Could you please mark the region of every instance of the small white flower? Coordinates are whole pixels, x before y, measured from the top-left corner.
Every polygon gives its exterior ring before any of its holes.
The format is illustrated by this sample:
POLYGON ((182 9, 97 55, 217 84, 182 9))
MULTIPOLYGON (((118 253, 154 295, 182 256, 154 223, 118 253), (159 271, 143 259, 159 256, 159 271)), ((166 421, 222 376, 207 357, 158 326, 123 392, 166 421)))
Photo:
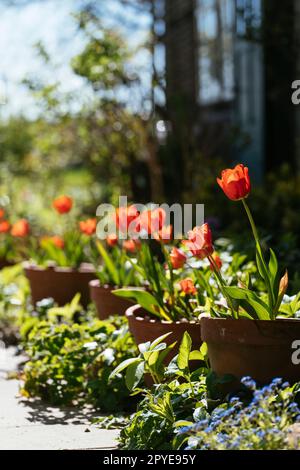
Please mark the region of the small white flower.
POLYGON ((98 343, 94 341, 95 342, 89 342, 84 344, 84 348, 86 348, 88 350, 95 350, 97 348, 98 344, 98 343))

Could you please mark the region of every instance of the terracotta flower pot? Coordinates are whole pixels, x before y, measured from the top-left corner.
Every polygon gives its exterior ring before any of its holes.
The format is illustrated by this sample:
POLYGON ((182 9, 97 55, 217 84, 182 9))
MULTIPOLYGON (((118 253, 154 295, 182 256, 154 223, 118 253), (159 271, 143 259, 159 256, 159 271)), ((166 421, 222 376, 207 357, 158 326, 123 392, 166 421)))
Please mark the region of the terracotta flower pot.
POLYGON ((113 294, 112 291, 117 288, 109 285, 101 286, 99 280, 93 279, 89 284, 90 292, 90 296, 92 300, 96 306, 98 317, 103 320, 107 318, 112 315, 125 315, 126 310, 131 306, 132 306, 132 302, 126 299, 124 299, 113 294))
POLYGON ((25 273, 30 283, 32 302, 34 306, 39 301, 45 298, 53 298, 58 305, 62 306, 70 302, 77 292, 81 294, 80 304, 85 307, 90 303, 89 287, 89 283, 95 276, 94 268, 88 264, 83 265, 78 269, 64 268, 51 266, 46 268, 27 263, 24 266, 25 273))
POLYGON ((174 322, 162 321, 150 318, 148 313, 139 305, 133 305, 125 312, 129 323, 129 329, 134 337, 137 344, 144 343, 148 341, 152 341, 161 336, 167 333, 172 332, 170 336, 166 338, 165 342, 171 345, 174 341, 178 342, 167 358, 169 360, 177 354, 179 346, 185 331, 189 333, 192 339, 193 349, 199 349, 202 343, 201 336, 200 323, 195 321, 183 321, 185 320, 174 322))
POLYGON ((292 355, 295 351, 292 347, 293 340, 300 340, 300 321, 292 319, 269 321, 250 320, 242 319, 238 320, 226 319, 202 318, 201 323, 202 340, 208 344, 208 354, 212 370, 219 376, 230 373, 239 379, 244 376, 250 376, 260 384, 269 383, 274 377, 281 377, 293 384, 300 379, 300 364, 293 364, 292 355))

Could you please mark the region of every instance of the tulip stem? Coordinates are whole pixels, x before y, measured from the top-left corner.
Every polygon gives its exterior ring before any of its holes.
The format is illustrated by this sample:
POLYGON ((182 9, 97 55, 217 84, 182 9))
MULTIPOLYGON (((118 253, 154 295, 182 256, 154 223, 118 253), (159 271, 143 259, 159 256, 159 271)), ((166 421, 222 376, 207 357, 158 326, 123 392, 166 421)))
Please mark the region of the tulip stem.
POLYGON ((248 205, 244 199, 242 199, 242 202, 246 211, 252 229, 256 244, 256 249, 257 259, 260 258, 263 266, 263 272, 260 272, 261 276, 264 280, 267 288, 269 302, 269 306, 272 312, 271 315, 273 315, 274 309, 275 298, 274 297, 274 293, 272 289, 272 285, 268 268, 263 252, 255 223, 248 205), (257 246, 260 248, 258 252, 257 246))
POLYGON ((174 281, 174 274, 172 265, 170 261, 170 256, 168 251, 164 245, 165 244, 161 241, 160 243, 162 251, 169 269, 170 275, 170 283, 169 285, 170 289, 170 293, 171 297, 172 307, 174 307, 175 303, 174 281))
POLYGON ((258 243, 260 247, 261 246, 256 226, 253 218, 249 207, 246 202, 245 199, 242 199, 242 202, 246 211, 248 217, 252 230, 256 243, 258 243))
POLYGON ((234 319, 238 319, 238 313, 234 307, 231 299, 223 289, 224 285, 226 288, 226 284, 220 271, 212 256, 208 254, 207 257, 213 267, 213 271, 216 279, 219 283, 221 291, 224 297, 227 301, 230 308, 232 312, 232 315, 234 319))

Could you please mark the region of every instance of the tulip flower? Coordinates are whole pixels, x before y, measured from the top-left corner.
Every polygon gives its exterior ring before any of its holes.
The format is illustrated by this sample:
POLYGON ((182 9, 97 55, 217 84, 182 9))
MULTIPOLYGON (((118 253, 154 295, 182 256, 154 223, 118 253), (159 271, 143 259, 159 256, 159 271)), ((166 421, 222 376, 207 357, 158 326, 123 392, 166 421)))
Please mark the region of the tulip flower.
POLYGON ((251 184, 249 176, 248 168, 241 164, 239 164, 233 169, 227 169, 222 171, 221 178, 217 178, 217 182, 224 192, 227 197, 232 200, 236 201, 244 199, 249 195, 251 188, 251 184))
POLYGON ((62 214, 69 213, 72 208, 73 204, 73 202, 72 198, 68 196, 62 195, 54 200, 52 204, 56 211, 60 214, 62 214))
POLYGON ((185 254, 182 251, 175 247, 174 246, 170 254, 170 260, 171 264, 174 269, 179 269, 183 267, 185 263, 187 258, 185 254))
POLYGON ((5 215, 5 212, 3 208, 0 208, 0 219, 3 219, 5 215))
POLYGON ((165 211, 161 208, 157 208, 152 210, 147 210, 141 213, 139 218, 137 227, 138 227, 139 232, 144 231, 149 235, 154 234, 160 232, 164 226, 166 215, 165 211))
POLYGON ((9 231, 11 226, 10 222, 6 220, 2 220, 1 222, 0 220, 0 233, 7 233, 9 231))
POLYGON ((118 238, 116 234, 111 234, 107 236, 106 241, 109 246, 112 247, 116 245, 117 245, 118 241, 118 238))
POLYGON ((185 279, 180 281, 180 287, 183 292, 188 295, 195 295, 197 292, 197 290, 192 279, 188 278, 185 279))
POLYGON ((79 227, 82 233, 83 233, 89 236, 93 235, 96 231, 97 224, 97 220, 95 218, 91 218, 84 221, 80 221, 79 223, 79 227))
POLYGON ((169 226, 165 226, 159 231, 154 233, 154 236, 155 240, 156 240, 163 243, 170 243, 173 233, 173 229, 172 225, 167 225, 169 226))
POLYGON ((131 253, 134 253, 140 250, 141 248, 141 244, 140 240, 136 239, 133 239, 129 240, 125 240, 123 243, 123 248, 127 251, 131 253))
POLYGON ((62 249, 64 248, 64 241, 61 237, 57 236, 54 236, 46 238, 46 242, 48 240, 50 242, 57 248, 62 249))
POLYGON ((209 225, 206 223, 200 227, 196 227, 188 233, 189 240, 185 240, 182 242, 187 248, 196 258, 203 259, 212 254, 214 250, 213 245, 212 238, 212 234, 209 225))
MULTIPOLYGON (((278 275, 278 262, 275 254, 271 249, 268 263, 266 259, 264 251, 261 244, 256 226, 250 209, 246 201, 251 189, 251 184, 247 167, 245 167, 240 163, 233 169, 227 169, 222 171, 221 178, 217 178, 218 183, 228 198, 234 201, 241 201, 243 205, 249 220, 255 242, 256 252, 256 260, 259 273, 264 281, 266 290, 268 295, 268 301, 262 308, 264 319, 267 315, 272 321, 276 318, 284 295, 288 286, 288 276, 287 272, 282 278, 279 287, 275 281, 278 275)), ((213 257, 209 257, 210 263, 219 282, 221 288, 230 305, 234 318, 238 318, 238 313, 235 308, 232 300, 245 300, 244 297, 245 292, 235 291, 234 297, 230 297, 230 291, 228 287, 224 290, 225 284, 217 266, 217 261, 213 257), (240 299, 236 296, 241 295, 240 299)), ((260 299, 253 291, 250 296, 244 304, 244 309, 251 308, 250 313, 259 306, 260 299)), ((241 291, 247 291, 247 288, 243 287, 241 291)))
POLYGON ((116 209, 115 216, 116 228, 117 228, 122 232, 127 232, 129 227, 133 228, 131 227, 134 221, 138 219, 139 213, 135 206, 133 205, 132 205, 128 207, 120 207, 116 209))
POLYGON ((23 238, 29 234, 30 228, 28 221, 25 219, 21 219, 14 224, 13 225, 11 231, 11 235, 15 237, 23 238))
POLYGON ((210 258, 210 269, 213 271, 218 270, 218 271, 220 270, 222 266, 222 262, 220 257, 216 254, 218 253, 213 253, 210 258))

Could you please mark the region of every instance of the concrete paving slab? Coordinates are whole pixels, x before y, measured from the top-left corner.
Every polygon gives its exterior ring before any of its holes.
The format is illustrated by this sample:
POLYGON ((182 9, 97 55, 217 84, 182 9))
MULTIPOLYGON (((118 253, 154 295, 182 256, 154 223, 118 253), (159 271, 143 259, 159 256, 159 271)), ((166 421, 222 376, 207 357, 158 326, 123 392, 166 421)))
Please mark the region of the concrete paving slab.
POLYGON ((18 380, 6 380, 7 373, 14 371, 21 359, 14 356, 14 349, 4 351, 0 349, 0 450, 31 450, 90 449, 110 449, 118 447, 116 441, 118 434, 118 430, 102 430, 90 424, 93 417, 99 417, 99 414, 88 408, 84 409, 48 406, 39 400, 30 400, 24 399, 18 395, 19 385, 18 380))
POLYGON ((16 426, 0 428, 0 450, 66 450, 111 449, 116 448, 117 431, 111 430, 100 430, 93 427, 88 428, 90 432, 85 432, 87 428, 85 425, 37 425, 33 426, 16 426))

